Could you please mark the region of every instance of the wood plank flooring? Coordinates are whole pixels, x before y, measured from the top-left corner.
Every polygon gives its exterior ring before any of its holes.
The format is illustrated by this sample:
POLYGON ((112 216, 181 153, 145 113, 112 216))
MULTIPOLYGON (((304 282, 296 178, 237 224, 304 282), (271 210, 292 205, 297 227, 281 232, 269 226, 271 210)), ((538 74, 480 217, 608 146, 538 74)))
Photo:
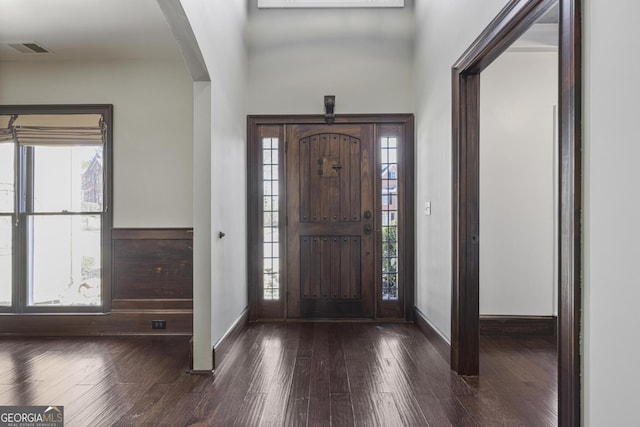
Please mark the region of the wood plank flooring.
POLYGON ((66 426, 414 426, 553 426, 557 424, 556 355, 554 338, 548 337, 481 337, 481 375, 475 378, 461 378, 451 372, 448 363, 414 325, 405 324, 338 323, 293 323, 287 324, 252 324, 241 334, 213 376, 188 375, 188 339, 183 337, 11 338, 0 338, 0 405, 64 405, 66 426))

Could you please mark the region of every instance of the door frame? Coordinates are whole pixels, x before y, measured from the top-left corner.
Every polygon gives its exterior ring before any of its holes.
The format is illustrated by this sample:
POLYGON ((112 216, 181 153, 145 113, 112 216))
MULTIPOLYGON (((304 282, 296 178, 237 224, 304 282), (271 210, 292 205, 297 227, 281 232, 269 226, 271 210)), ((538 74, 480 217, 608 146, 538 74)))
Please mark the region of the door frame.
MULTIPOLYGON (((286 143, 285 139, 287 125, 326 125, 325 115, 248 115, 247 120, 247 254, 249 321, 270 320, 287 320, 286 305, 282 303, 283 299, 265 308, 261 302, 259 292, 262 282, 262 262, 263 256, 262 233, 262 208, 261 204, 262 184, 262 171, 259 147, 261 143, 260 129, 270 128, 270 132, 277 136, 286 143)), ((399 231, 404 241, 404 255, 400 261, 403 275, 404 299, 400 309, 387 312, 381 308, 376 297, 375 319, 413 321, 414 311, 415 275, 415 243, 414 232, 415 228, 414 153, 414 114, 346 114, 335 116, 334 124, 373 124, 377 148, 378 127, 398 125, 402 130, 403 142, 399 160, 401 169, 398 180, 403 189, 399 208, 401 217, 402 230, 399 231)), ((285 258, 286 227, 280 227, 283 234, 281 238, 280 260, 285 258)), ((282 213, 286 207, 285 199, 280 198, 281 225, 287 220, 282 213)), ((280 194, 284 194, 284 178, 280 178, 280 194)), ((286 278, 284 276, 282 288, 286 289, 286 278)), ((376 287, 378 284, 379 274, 376 274, 376 287)), ((378 199, 376 186, 374 200, 378 199)), ((284 164, 282 153, 280 164, 284 164)), ((376 212, 379 207, 376 201, 376 212)))
MULTIPOLYGON (((480 74, 539 18, 555 4, 555 0, 511 0, 452 67, 452 261, 451 368, 462 375, 479 375, 479 164, 480 74)), ((559 145, 560 153, 559 178, 559 243, 558 356, 558 420, 560 426, 580 426, 580 394, 581 248, 582 169, 581 98, 582 75, 581 56, 581 0, 558 0, 560 12, 559 65, 559 145)))

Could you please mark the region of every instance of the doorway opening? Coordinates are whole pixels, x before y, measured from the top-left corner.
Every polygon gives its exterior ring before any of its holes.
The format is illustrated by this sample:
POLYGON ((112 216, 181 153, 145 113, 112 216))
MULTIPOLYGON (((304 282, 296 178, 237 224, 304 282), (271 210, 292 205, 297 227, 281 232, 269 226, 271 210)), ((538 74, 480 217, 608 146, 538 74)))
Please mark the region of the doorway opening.
POLYGON ((324 116, 250 116, 248 120, 249 299, 251 320, 284 319, 359 319, 412 320, 414 276, 413 119, 413 115, 381 115, 361 116, 335 116, 335 123, 327 124, 324 116))
POLYGON ((556 3, 560 5, 559 76, 559 185, 558 246, 559 250, 558 335, 558 411, 559 425, 580 425, 580 359, 579 352, 581 244, 580 220, 582 199, 581 190, 581 29, 580 17, 581 1, 575 0, 511 0, 452 68, 453 86, 453 184, 452 188, 453 210, 453 255, 451 368, 462 375, 478 375, 479 368, 479 200, 479 119, 480 73, 487 67, 556 3))

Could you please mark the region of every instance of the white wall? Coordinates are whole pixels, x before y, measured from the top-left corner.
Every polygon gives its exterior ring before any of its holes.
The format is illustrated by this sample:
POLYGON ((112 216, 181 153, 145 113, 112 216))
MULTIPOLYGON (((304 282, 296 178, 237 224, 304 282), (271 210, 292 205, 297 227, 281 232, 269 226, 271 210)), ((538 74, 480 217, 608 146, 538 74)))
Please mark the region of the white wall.
MULTIPOLYGON (((194 197, 211 201, 210 233, 205 229, 194 229, 196 239, 203 243, 210 237, 211 256, 209 265, 198 265, 203 271, 194 271, 194 275, 203 278, 210 276, 210 282, 194 281, 194 296, 211 298, 194 306, 194 321, 198 323, 210 321, 210 335, 206 337, 202 335, 209 328, 197 326, 194 330, 194 369, 211 369, 211 350, 236 322, 247 306, 246 243, 246 150, 245 146, 246 122, 245 96, 247 59, 244 32, 246 24, 246 5, 243 0, 206 2, 195 0, 181 0, 211 78, 211 83, 198 88, 210 92, 211 105, 210 112, 210 162, 200 165, 196 164, 195 179, 205 179, 202 172, 210 168, 210 194, 197 193, 194 197), (217 238, 218 231, 224 231, 227 236, 223 239, 217 238)), ((209 191, 206 184, 196 184, 198 191, 209 191)))
POLYGON ((451 299, 451 71, 451 67, 462 54, 507 2, 506 0, 464 1, 433 0, 416 2, 415 80, 416 126, 416 211, 416 306, 446 339, 450 339, 451 299), (432 202, 432 214, 425 217, 421 208, 427 200, 432 202))
POLYGON ((413 1, 406 1, 407 6, 402 9, 257 9, 255 0, 250 0, 248 29, 249 53, 249 75, 248 112, 252 114, 324 114, 323 95, 336 95, 336 114, 353 113, 413 113, 413 1))
POLYGON ((513 52, 507 51, 481 73, 480 124, 480 315, 556 315, 555 299, 557 278, 554 272, 555 253, 554 226, 554 200, 557 196, 554 181, 556 173, 554 150, 554 108, 558 99, 558 52, 513 52))
POLYGON ((110 61, 18 62, 0 62, 0 104, 114 104, 114 227, 192 227, 192 190, 193 126, 192 81, 183 63, 176 61, 114 60, 110 61))
POLYGON ((636 369, 640 347, 638 304, 640 300, 640 277, 638 273, 640 230, 638 223, 640 208, 637 186, 640 181, 640 169, 637 164, 640 157, 640 147, 638 135, 638 101, 640 94, 637 72, 640 68, 640 58, 629 51, 632 41, 640 39, 640 28, 637 24, 637 17, 640 13, 640 3, 629 0, 610 2, 585 0, 585 31, 584 134, 585 138, 584 299, 584 365, 583 369, 585 426, 629 426, 638 424, 638 384, 640 380, 640 372, 636 369))

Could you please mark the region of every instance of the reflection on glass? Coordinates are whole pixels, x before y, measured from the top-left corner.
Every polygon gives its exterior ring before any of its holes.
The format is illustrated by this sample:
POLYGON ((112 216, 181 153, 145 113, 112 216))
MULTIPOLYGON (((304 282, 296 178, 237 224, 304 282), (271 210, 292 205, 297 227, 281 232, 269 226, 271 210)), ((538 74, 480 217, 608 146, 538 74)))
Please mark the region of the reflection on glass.
POLYGON ((382 209, 382 300, 398 300, 398 294, 398 174, 397 151, 397 137, 383 137, 381 143, 381 183, 382 199, 381 203, 382 209))
POLYGON ((12 290, 12 216, 0 216, 0 306, 11 306, 12 290))
POLYGON ((0 143, 0 212, 5 213, 10 213, 14 211, 15 184, 14 186, 15 172, 14 165, 15 144, 12 142, 7 142, 3 143, 0 143))
POLYGON ((279 226, 279 205, 278 190, 279 186, 278 175, 278 138, 263 138, 263 233, 264 250, 263 257, 263 299, 268 300, 278 300, 280 288, 279 279, 279 238, 278 234, 279 226))
POLYGON ((34 151, 34 206, 35 212, 99 212, 103 210, 103 166, 102 147, 88 146, 54 147, 42 146, 35 146, 34 151))
POLYGON ((96 306, 101 304, 101 226, 100 215, 61 215, 59 216, 30 216, 30 225, 33 237, 33 249, 29 293, 29 306, 96 306))

